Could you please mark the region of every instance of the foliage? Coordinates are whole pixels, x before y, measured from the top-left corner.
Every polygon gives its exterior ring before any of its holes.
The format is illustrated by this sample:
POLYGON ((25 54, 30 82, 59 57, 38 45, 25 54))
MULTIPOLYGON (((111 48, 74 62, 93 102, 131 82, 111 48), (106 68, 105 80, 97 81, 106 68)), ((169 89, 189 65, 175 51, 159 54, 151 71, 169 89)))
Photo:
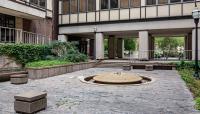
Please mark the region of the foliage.
POLYGON ((157 49, 155 50, 159 50, 163 51, 162 55, 160 56, 165 55, 166 57, 171 56, 169 57, 181 56, 182 53, 177 53, 178 50, 176 49, 179 47, 183 47, 184 45, 184 39, 181 37, 159 37, 155 39, 155 45, 158 47, 156 47, 157 49))
POLYGON ((125 50, 131 51, 135 51, 136 49, 136 40, 134 39, 125 39, 124 42, 124 46, 125 50))
POLYGON ((49 46, 50 50, 51 48, 51 53, 56 56, 59 57, 60 57, 66 54, 68 49, 73 49, 71 48, 76 49, 75 44, 73 43, 65 42, 56 41, 52 42, 49 46))
POLYGON ((59 65, 70 64, 71 62, 59 60, 43 60, 41 61, 31 62, 27 64, 26 63, 26 68, 39 68, 37 67, 43 68, 53 66, 59 65))
POLYGON ((19 63, 20 63, 24 66, 26 63, 34 61, 43 60, 44 60, 46 56, 50 54, 50 50, 48 46, 44 45, 40 45, 26 44, 0 44, 0 55, 3 55, 8 56, 14 58, 15 58, 15 60, 19 63))
POLYGON ((86 62, 88 58, 85 54, 80 53, 78 50, 74 49, 71 49, 67 51, 66 55, 63 56, 59 59, 72 62, 86 62))
MULTIPOLYGON (((194 68, 195 64, 195 61, 183 61, 182 59, 182 61, 174 63, 175 64, 176 64, 177 69, 181 69, 190 68, 188 69, 193 68, 194 68)), ((200 64, 200 60, 198 63, 200 64)))
POLYGON ((193 72, 194 72, 192 68, 182 68, 177 70, 179 71, 179 72, 182 78, 186 83, 191 92, 192 92, 196 102, 196 106, 195 104, 196 109, 200 110, 200 80, 195 79, 193 76, 193 72))

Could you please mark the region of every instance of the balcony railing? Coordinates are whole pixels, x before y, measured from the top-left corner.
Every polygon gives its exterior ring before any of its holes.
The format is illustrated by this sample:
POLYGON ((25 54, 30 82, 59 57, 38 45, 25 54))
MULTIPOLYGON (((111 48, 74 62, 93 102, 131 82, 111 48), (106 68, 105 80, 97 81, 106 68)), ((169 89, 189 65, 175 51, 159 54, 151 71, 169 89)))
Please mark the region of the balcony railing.
MULTIPOLYGON (((60 14, 59 17, 59 23, 60 25, 65 24, 87 23, 90 23, 116 21, 128 20, 128 21, 132 20, 151 19, 162 18, 177 17, 181 17, 185 16, 186 17, 191 16, 191 13, 195 6, 194 2, 193 1, 191 2, 186 2, 174 3, 159 5, 144 6, 138 7, 122 8, 106 10, 98 10, 94 12, 87 12, 83 13, 79 12, 76 14, 60 14)), ((198 7, 200 4, 199 0, 197 3, 198 7)))
POLYGON ((46 36, 30 32, 24 31, 22 29, 18 29, 5 27, 0 26, 0 43, 20 43, 35 44, 48 44, 50 42, 50 38, 46 37, 46 36))
MULTIPOLYGON (((131 54, 125 55, 125 58, 129 58, 130 60, 130 61, 134 62, 136 60, 147 60, 164 61, 173 61, 188 60, 192 60, 194 52, 196 51, 192 50, 184 50, 180 51, 176 50, 150 50, 146 51, 136 51, 129 53, 131 54)), ((200 49, 199 52, 200 54, 200 49)))

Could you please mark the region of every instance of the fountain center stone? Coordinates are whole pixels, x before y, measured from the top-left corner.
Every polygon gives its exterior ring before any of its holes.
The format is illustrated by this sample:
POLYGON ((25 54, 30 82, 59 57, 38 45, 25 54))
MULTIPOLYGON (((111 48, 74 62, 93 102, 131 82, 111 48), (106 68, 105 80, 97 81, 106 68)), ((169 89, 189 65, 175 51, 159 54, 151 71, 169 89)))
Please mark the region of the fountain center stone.
POLYGON ((137 74, 132 73, 116 72, 109 72, 105 73, 99 74, 93 77, 93 81, 94 80, 99 83, 103 83, 116 84, 124 84, 135 83, 139 83, 144 79, 137 74))

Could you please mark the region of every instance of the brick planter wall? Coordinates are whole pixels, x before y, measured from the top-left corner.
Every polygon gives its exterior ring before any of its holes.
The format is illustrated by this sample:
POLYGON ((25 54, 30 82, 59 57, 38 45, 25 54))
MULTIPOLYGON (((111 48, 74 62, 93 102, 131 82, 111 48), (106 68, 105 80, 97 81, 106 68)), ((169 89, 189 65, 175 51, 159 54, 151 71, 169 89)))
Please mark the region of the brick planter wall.
POLYGON ((27 69, 29 76, 30 79, 37 79, 46 78, 58 75, 62 75, 63 74, 72 72, 81 70, 91 68, 95 66, 96 62, 87 62, 83 63, 79 63, 75 64, 63 65, 56 66, 45 68, 29 68, 27 69))

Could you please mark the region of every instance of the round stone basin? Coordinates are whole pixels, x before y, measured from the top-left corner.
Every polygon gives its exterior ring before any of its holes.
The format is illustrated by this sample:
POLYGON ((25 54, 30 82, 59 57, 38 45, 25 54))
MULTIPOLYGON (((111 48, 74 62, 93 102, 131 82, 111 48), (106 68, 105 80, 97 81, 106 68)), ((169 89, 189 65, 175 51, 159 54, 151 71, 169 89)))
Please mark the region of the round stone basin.
POLYGON ((142 77, 137 74, 128 73, 120 72, 107 72, 109 73, 105 73, 99 74, 94 76, 93 79, 96 83, 100 83, 113 84, 127 84, 142 83, 140 82, 144 79, 142 77))

